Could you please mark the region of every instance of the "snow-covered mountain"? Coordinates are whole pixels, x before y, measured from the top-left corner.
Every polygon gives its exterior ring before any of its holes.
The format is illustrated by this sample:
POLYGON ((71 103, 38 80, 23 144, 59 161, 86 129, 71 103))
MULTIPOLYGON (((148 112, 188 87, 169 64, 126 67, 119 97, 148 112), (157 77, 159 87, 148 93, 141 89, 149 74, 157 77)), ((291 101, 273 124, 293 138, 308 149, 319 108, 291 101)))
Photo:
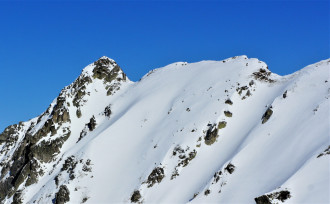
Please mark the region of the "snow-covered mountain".
POLYGON ((178 203, 203 203, 207 202, 230 203, 329 203, 330 182, 329 167, 330 144, 329 139, 329 99, 330 95, 329 76, 330 60, 325 60, 306 67, 292 75, 280 76, 270 72, 266 64, 256 59, 249 59, 244 55, 220 61, 203 61, 195 63, 178 62, 149 72, 138 82, 131 82, 114 60, 104 57, 84 68, 80 76, 70 85, 64 88, 46 111, 36 118, 7 127, 0 137, 0 199, 2 203, 128 203, 132 202, 145 203, 155 202, 178 203))

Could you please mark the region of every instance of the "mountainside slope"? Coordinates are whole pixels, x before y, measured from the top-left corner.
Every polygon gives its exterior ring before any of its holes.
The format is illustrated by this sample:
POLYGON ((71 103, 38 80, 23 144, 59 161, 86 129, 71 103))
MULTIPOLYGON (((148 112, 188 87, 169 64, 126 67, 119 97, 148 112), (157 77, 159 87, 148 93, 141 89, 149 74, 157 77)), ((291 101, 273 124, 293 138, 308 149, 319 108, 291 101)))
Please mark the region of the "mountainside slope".
POLYGON ((8 127, 0 136, 0 200, 6 203, 65 203, 154 202, 176 202, 273 203, 277 202, 308 203, 329 203, 329 153, 329 99, 330 95, 329 78, 330 60, 325 60, 307 67, 293 74, 281 77, 270 72, 266 64, 256 59, 248 59, 245 55, 220 61, 205 61, 194 63, 178 62, 150 72, 138 82, 131 82, 117 64, 111 59, 104 57, 86 67, 74 83, 63 89, 59 95, 42 115, 29 121, 8 127))

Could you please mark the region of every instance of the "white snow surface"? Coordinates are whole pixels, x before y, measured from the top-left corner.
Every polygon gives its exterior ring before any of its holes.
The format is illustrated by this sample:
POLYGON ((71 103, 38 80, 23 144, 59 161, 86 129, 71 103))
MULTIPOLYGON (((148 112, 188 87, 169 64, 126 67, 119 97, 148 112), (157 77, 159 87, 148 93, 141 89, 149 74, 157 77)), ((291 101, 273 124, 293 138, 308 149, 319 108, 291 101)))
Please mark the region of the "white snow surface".
MULTIPOLYGON (((177 62, 150 72, 138 82, 124 81, 113 95, 107 96, 102 80, 95 79, 85 87, 89 94, 84 97, 85 101, 81 107, 82 117, 77 119, 76 113, 77 109, 72 103, 72 98, 67 97, 65 101, 71 104, 68 108, 71 121, 63 125, 71 130, 71 135, 52 162, 41 164, 45 172, 36 183, 26 187, 21 185, 23 203, 52 203, 59 188, 53 179, 59 174, 59 185, 66 185, 70 192, 70 203, 80 203, 87 199, 86 203, 130 203, 133 192, 139 190, 141 197, 139 201, 145 203, 204 203, 208 202, 223 203, 255 203, 254 198, 282 190, 290 191, 290 197, 284 203, 329 203, 330 181, 329 154, 317 158, 330 145, 329 136, 329 113, 330 81, 329 76, 330 60, 323 60, 288 76, 280 76, 273 73, 269 76, 274 82, 255 79, 253 73, 263 69, 267 70, 267 65, 257 59, 240 56, 218 61, 203 61, 195 63, 177 62), (74 170, 75 179, 71 180, 66 173, 60 172, 64 161, 72 155, 79 161, 91 161, 91 172, 82 171, 83 163, 78 162, 74 170), (194 149, 198 154, 185 166, 177 167, 178 176, 170 179, 181 159, 172 152, 178 145, 185 151, 186 158, 194 149), (205 145, 204 138, 210 125, 217 124, 221 121, 227 121, 226 127, 218 130, 218 137, 212 145, 205 145), (150 188, 146 182, 150 174, 156 166, 163 168, 165 177, 150 188), (86 136, 77 142, 81 132, 93 115, 96 121, 96 129, 87 132, 86 136), (270 106, 274 114, 262 125, 262 117, 270 106), (111 108, 111 114, 108 118, 102 113, 109 104, 111 108), (236 167, 232 174, 224 169, 230 163, 236 167), (223 172, 218 182, 214 180, 214 174, 219 171, 223 172), (249 87, 240 94, 237 88, 244 86, 249 87), (230 111, 233 117, 226 117, 223 111, 230 111), (232 105, 224 103, 228 98, 232 101, 232 105), (243 99, 247 92, 252 94, 243 99), (282 97, 287 90, 287 97, 282 97), (210 193, 205 195, 207 189, 210 193)), ((82 75, 91 75, 95 65, 91 64, 83 70, 82 75)), ((72 90, 69 86, 62 91, 69 94, 72 90)), ((46 136, 43 141, 58 136, 46 136)), ((11 197, 6 199, 5 203, 13 202, 11 197)), ((36 118, 25 123, 36 122, 36 118)), ((55 98, 51 106, 56 104, 55 98)), ((6 157, 0 157, 1 162, 6 157)))

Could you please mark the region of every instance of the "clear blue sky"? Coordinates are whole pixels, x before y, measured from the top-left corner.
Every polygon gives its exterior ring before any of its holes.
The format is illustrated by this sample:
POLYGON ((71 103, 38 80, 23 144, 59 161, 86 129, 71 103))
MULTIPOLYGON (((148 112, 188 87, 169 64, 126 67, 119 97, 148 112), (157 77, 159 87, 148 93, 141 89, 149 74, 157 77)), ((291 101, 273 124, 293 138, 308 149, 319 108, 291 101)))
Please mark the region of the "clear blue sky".
POLYGON ((249 57, 255 57, 266 62, 272 71, 282 75, 289 74, 307 65, 329 57, 329 1, 189 1, 73 1, 69 2, 59 1, 46 1, 32 2, 0 0, 0 90, 1 94, 0 107, 0 132, 8 125, 33 118, 42 113, 59 93, 62 88, 72 82, 86 65, 105 55, 116 60, 130 78, 135 81, 152 69, 178 61, 196 62, 202 60, 219 60, 233 56, 245 54, 249 57))

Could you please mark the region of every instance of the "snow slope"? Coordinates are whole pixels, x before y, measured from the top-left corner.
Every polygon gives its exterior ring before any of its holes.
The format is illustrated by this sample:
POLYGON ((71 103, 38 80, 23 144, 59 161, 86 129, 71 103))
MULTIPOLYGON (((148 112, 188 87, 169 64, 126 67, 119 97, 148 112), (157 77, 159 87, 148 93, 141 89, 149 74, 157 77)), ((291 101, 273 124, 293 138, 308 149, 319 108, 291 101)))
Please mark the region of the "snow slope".
POLYGON ((59 201, 74 203, 146 202, 187 203, 215 202, 219 203, 254 203, 263 198, 266 203, 329 203, 330 182, 329 167, 329 100, 330 94, 329 77, 330 59, 306 67, 292 75, 280 76, 270 72, 266 64, 256 59, 249 59, 245 56, 239 56, 220 61, 203 61, 195 63, 178 62, 151 71, 138 82, 131 82, 115 62, 107 57, 103 57, 86 67, 75 82, 62 90, 58 98, 54 100, 46 112, 34 119, 20 124, 14 131, 0 135, 0 157, 1 165, 0 199, 5 203, 17 202, 32 203, 60 203, 59 201), (28 159, 15 163, 19 155, 28 159), (2 198, 1 189, 5 190, 2 198))

